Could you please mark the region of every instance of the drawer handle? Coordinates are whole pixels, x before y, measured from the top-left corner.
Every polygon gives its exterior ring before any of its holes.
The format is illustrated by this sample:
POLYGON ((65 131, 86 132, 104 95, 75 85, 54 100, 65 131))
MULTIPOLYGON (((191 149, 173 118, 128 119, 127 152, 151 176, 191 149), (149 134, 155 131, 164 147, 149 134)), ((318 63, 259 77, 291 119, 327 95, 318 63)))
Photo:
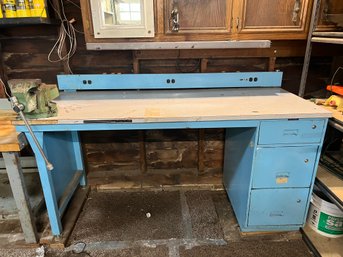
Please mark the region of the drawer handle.
POLYGON ((297 203, 301 203, 301 200, 299 199, 298 198, 297 203))
POLYGON ((307 163, 309 162, 309 159, 305 159, 304 162, 307 163))
POLYGON ((314 125, 313 124, 312 129, 316 129, 317 127, 318 126, 314 125))
POLYGON ((287 129, 283 131, 283 136, 298 136, 299 132, 299 130, 297 129, 287 129))

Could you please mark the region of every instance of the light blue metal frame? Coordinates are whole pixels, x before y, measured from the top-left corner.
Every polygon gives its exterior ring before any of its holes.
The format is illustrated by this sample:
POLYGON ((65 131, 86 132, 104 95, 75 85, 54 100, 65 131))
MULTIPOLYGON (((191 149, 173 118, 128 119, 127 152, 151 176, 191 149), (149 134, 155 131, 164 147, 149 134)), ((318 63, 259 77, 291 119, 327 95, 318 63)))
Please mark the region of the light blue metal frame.
MULTIPOLYGON (((25 126, 17 126, 17 130, 25 133, 35 153, 53 235, 60 235, 62 231, 61 217, 69 201, 78 185, 86 186, 86 179, 78 131, 123 130, 176 129, 226 128, 227 132, 225 144, 224 182, 242 231, 281 230, 296 230, 305 223, 306 213, 303 218, 303 224, 249 226, 248 222, 252 188, 252 179, 257 147, 263 146, 259 141, 261 124, 267 120, 226 120, 208 121, 135 123, 131 122, 89 121, 85 123, 63 124, 32 125, 32 129, 43 147, 45 153, 51 161, 55 168, 52 172, 48 171, 43 158, 34 143, 25 126)), ((89 90, 168 89, 251 87, 281 87, 282 72, 259 72, 257 73, 223 73, 201 74, 141 74, 111 75, 58 75, 59 88, 66 91, 89 90)), ((320 130, 320 139, 315 135, 317 142, 303 143, 295 138, 289 140, 281 135, 276 136, 284 139, 283 143, 274 143, 275 137, 262 147, 269 147, 314 145, 319 146, 315 163, 315 168, 317 167, 327 122, 326 117, 316 119, 295 119, 298 124, 308 124, 308 120, 313 120, 313 125, 324 124, 324 130, 320 130)), ((267 136, 272 135, 275 129, 282 129, 281 120, 268 120, 275 121, 276 127, 270 128, 267 132, 267 136)), ((316 169, 313 173, 306 206, 308 209, 310 193, 312 192, 316 169)), ((297 131, 308 133, 306 126, 297 131)))
POLYGON ((199 73, 195 75, 193 74, 120 74, 96 75, 92 74, 78 75, 58 75, 57 78, 60 91, 61 90, 69 91, 78 90, 117 90, 140 89, 194 89, 207 88, 258 87, 281 87, 282 78, 283 72, 237 72, 235 73, 199 73))
MULTIPOLYGON (((53 235, 60 235, 62 232, 61 217, 65 206, 59 206, 60 199, 57 195, 61 196, 61 192, 68 187, 67 182, 63 185, 57 184, 55 176, 64 177, 65 180, 70 181, 77 171, 82 171, 82 176, 78 179, 78 184, 85 185, 86 181, 83 164, 82 155, 79 142, 78 131, 124 130, 176 129, 218 128, 226 128, 229 133, 238 135, 235 145, 235 140, 231 140, 229 145, 227 142, 225 149, 226 155, 243 153, 243 158, 239 157, 231 159, 237 161, 237 165, 233 162, 224 164, 224 180, 228 169, 234 169, 237 177, 237 192, 235 196, 231 198, 242 231, 279 230, 295 230, 304 224, 281 226, 247 226, 248 209, 252 179, 252 172, 258 139, 260 125, 263 120, 244 120, 242 121, 212 121, 190 122, 140 123, 103 123, 69 124, 33 125, 32 128, 49 159, 52 153, 56 154, 56 152, 61 145, 51 144, 48 145, 44 142, 53 134, 58 134, 62 133, 67 153, 75 158, 63 158, 64 165, 66 166, 67 172, 60 169, 53 163, 57 170, 51 172, 46 169, 45 163, 38 150, 33 143, 32 139, 25 126, 17 126, 17 130, 25 133, 29 141, 32 146, 36 156, 51 225, 53 235), (246 187, 242 186, 242 181, 246 181, 246 187), (246 137, 241 136, 247 133, 246 137)), ((319 155, 323 138, 320 143, 315 168, 318 165, 319 155)), ((69 201, 77 185, 76 183, 73 189, 68 192, 69 201)), ((302 146, 302 143, 293 143, 288 146, 302 146)), ((314 178, 312 178, 311 187, 308 191, 312 192, 314 178)), ((277 143, 276 145, 265 145, 265 147, 278 147, 277 143)), ((327 123, 327 119, 325 119, 325 128, 327 123)), ((317 144, 305 144, 308 145, 319 145, 317 144)))

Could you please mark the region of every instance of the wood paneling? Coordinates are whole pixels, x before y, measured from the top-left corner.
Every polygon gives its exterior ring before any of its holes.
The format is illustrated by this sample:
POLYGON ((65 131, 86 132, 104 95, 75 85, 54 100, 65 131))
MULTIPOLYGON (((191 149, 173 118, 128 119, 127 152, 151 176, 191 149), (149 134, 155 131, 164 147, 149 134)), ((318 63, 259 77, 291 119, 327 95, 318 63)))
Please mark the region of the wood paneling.
POLYGON ((242 17, 237 25, 238 31, 238 38, 243 39, 266 39, 266 38, 275 40, 296 39, 306 39, 310 19, 312 0, 286 0, 282 1, 266 0, 244 0, 241 5, 244 7, 240 7, 241 11, 236 11, 238 16, 242 17))
POLYGON ((223 0, 191 0, 187 1, 179 0, 164 0, 165 16, 164 16, 166 31, 168 33, 200 33, 202 32, 211 33, 220 31, 225 32, 229 32, 229 23, 231 15, 231 1, 223 0), (171 14, 174 9, 177 9, 179 14, 179 26, 180 24, 179 32, 173 32, 170 20, 171 14))
POLYGON ((269 27, 298 27, 301 22, 302 12, 302 3, 307 1, 295 0, 285 0, 281 1, 269 0, 249 0, 245 2, 245 19, 244 26, 257 28, 260 27, 268 28, 269 27), (294 13, 297 2, 299 4, 299 8, 298 14, 294 13), (292 16, 295 14, 295 17, 292 16))
POLYGON ((329 16, 327 15, 334 14, 342 14, 343 12, 343 5, 341 0, 322 0, 321 3, 320 13, 318 25, 319 30, 322 29, 337 29, 334 23, 330 22, 329 16))

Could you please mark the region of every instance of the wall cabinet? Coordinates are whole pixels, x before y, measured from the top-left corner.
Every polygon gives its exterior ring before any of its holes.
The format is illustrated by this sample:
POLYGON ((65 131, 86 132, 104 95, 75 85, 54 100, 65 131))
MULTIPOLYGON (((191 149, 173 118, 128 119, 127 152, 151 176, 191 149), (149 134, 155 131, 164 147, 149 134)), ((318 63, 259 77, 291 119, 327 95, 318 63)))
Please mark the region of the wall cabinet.
POLYGON ((316 29, 317 31, 330 30, 337 30, 337 27, 334 22, 335 20, 337 15, 342 15, 343 13, 343 5, 341 0, 322 0, 321 3, 319 15, 319 18, 316 29))
MULTIPOLYGON (((152 0, 154 10, 152 14, 154 21, 154 29, 149 29, 151 38, 140 38, 127 34, 127 37, 121 35, 122 39, 106 38, 98 39, 94 32, 98 30, 92 20, 92 16, 94 5, 90 5, 90 0, 81 0, 82 13, 85 31, 86 43, 96 43, 103 42, 107 43, 124 42, 131 42, 194 41, 220 41, 246 39, 266 39, 273 40, 306 39, 308 28, 312 5, 312 0, 286 0, 282 1, 268 0, 156 0, 152 0)), ((113 1, 113 5, 115 5, 116 0, 106 0, 113 1)))
POLYGON ((238 33, 263 33, 261 34, 269 33, 269 34, 273 33, 278 34, 282 37, 282 33, 292 33, 291 38, 306 37, 306 26, 310 0, 286 0, 282 1, 266 0, 243 0, 241 6, 239 15, 237 18, 238 33))
POLYGON ((198 0, 191 0, 187 1, 183 0, 164 0, 164 19, 166 31, 167 34, 172 33, 229 33, 231 29, 230 28, 232 5, 232 0, 214 0, 210 1, 198 0))

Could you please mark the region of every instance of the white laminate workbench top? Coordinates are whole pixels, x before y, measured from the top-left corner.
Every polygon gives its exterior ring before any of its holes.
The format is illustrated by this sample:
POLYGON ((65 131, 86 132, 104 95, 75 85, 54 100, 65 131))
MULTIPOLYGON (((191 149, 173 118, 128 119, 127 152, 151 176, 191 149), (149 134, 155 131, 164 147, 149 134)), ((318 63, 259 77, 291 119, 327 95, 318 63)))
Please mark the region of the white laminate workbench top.
POLYGON ((58 116, 34 121, 31 123, 50 123, 54 124, 59 123, 79 123, 102 120, 109 121, 113 120, 115 121, 128 120, 132 122, 154 122, 197 121, 234 120, 250 120, 300 118, 324 118, 331 117, 332 113, 321 107, 279 88, 232 88, 230 89, 208 89, 186 90, 159 90, 137 91, 98 91, 62 92, 60 96, 55 101, 58 107, 58 116))

